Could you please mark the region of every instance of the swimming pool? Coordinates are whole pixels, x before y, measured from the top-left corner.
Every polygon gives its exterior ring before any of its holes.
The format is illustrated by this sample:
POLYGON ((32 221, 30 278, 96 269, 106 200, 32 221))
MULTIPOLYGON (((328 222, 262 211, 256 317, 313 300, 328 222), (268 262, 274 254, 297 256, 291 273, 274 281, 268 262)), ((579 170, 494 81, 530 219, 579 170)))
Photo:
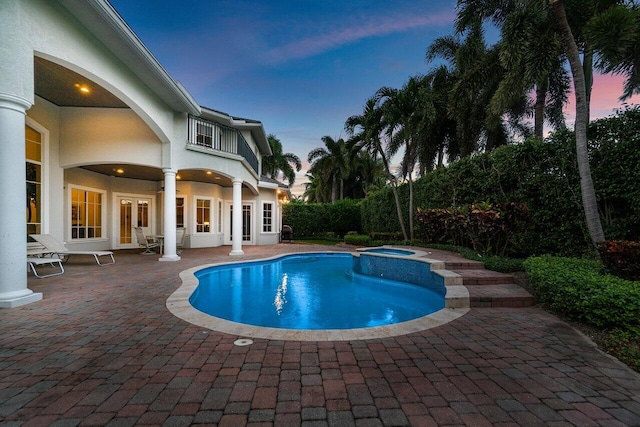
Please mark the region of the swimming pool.
MULTIPOLYGON (((346 329, 293 329, 255 326, 249 324, 232 321, 200 311, 191 304, 190 299, 199 286, 198 273, 209 267, 237 266, 248 262, 230 262, 195 266, 180 272, 181 285, 167 298, 166 307, 175 316, 185 321, 203 328, 243 337, 296 341, 335 341, 373 339, 403 335, 428 329, 445 324, 467 313, 469 309, 469 292, 462 284, 462 278, 456 273, 446 270, 444 262, 428 258, 429 253, 415 249, 416 255, 412 257, 404 257, 379 254, 364 254, 360 252, 352 253, 353 257, 358 259, 356 274, 384 277, 392 281, 397 274, 404 281, 424 280, 425 275, 441 283, 444 287, 445 296, 444 307, 434 313, 411 320, 388 325, 346 329)), ((249 262, 274 262, 288 255, 278 255, 249 262)), ((318 252, 301 252, 297 254, 318 254, 318 252)))
MULTIPOLYGON (((235 322, 267 327, 310 330, 363 328, 393 324, 419 318, 444 308, 445 287, 428 279, 413 284, 374 275, 362 274, 361 257, 355 257, 348 253, 316 253, 314 254, 288 255, 274 261, 251 262, 207 268, 195 273, 200 283, 190 298, 191 304, 202 312, 235 322)), ((369 257, 379 264, 378 257, 369 257)))

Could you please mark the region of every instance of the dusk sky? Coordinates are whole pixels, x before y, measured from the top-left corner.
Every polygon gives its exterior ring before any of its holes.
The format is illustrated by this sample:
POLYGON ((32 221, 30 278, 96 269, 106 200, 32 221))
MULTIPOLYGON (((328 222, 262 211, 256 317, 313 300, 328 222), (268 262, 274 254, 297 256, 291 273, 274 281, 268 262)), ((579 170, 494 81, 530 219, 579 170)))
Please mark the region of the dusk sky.
MULTIPOLYGON (((326 135, 336 138, 344 137, 344 122, 349 116, 362 113, 365 101, 383 86, 400 88, 410 76, 427 72, 436 65, 424 62, 426 49, 436 37, 452 34, 456 0, 296 0, 261 0, 178 1, 172 0, 109 0, 113 6, 174 79, 182 83, 200 105, 236 116, 262 121, 267 134, 274 134, 282 141, 285 151, 298 155, 303 162, 303 169, 296 179, 295 193, 300 195, 309 151, 323 145, 321 138, 326 135)), ((620 106, 622 79, 618 76, 596 76, 592 101, 592 118, 607 116, 620 106)), ((573 114, 573 102, 566 109, 569 123, 573 114)), ((640 103, 640 96, 635 96, 628 103, 640 103)))

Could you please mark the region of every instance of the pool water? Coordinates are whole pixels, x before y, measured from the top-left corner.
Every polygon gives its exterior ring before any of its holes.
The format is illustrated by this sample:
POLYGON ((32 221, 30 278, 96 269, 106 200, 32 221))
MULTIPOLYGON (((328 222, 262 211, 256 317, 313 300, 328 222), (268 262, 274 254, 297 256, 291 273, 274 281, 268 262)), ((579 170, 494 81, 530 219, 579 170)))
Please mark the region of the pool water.
POLYGON ((347 329, 380 326, 411 320, 430 314, 444 308, 444 295, 426 287, 352 273, 353 258, 351 254, 315 254, 291 255, 274 260, 225 265, 206 268, 195 273, 200 283, 190 298, 191 305, 202 312, 231 321, 259 326, 290 329, 347 329))

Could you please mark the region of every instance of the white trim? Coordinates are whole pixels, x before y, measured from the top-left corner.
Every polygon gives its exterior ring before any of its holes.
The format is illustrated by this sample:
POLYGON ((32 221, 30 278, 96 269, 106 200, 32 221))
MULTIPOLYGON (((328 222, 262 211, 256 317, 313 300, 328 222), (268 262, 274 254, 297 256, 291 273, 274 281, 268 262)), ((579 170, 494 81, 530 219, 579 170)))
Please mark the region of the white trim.
MULTIPOLYGON (((184 232, 188 234, 190 230, 189 226, 188 203, 188 197, 184 195, 176 195, 176 200, 179 199, 183 199, 183 220, 184 222, 183 227, 184 227, 186 231, 184 232)), ((176 204, 176 227, 178 227, 177 222, 177 201, 176 204)))
POLYGON ((215 200, 212 196, 205 196, 193 195, 193 204, 194 208, 192 214, 193 225, 191 234, 198 236, 210 235, 214 234, 213 229, 215 222, 214 202, 215 200), (198 200, 207 200, 210 202, 209 211, 210 209, 209 227, 209 232, 204 231, 200 232, 197 231, 198 221, 197 223, 198 200))
POLYGON ((216 208, 217 212, 216 213, 217 217, 216 226, 216 234, 220 235, 224 235, 224 206, 225 202, 224 199, 218 198, 217 201, 216 208))
POLYGON ((107 190, 77 185, 69 183, 67 186, 67 201, 66 205, 67 207, 65 217, 65 222, 67 225, 67 233, 65 237, 65 241, 74 242, 86 242, 105 241, 108 239, 109 233, 107 218, 108 201, 107 198, 108 193, 107 190), (84 191, 97 193, 102 195, 101 206, 101 237, 85 238, 80 238, 72 239, 72 190, 74 189, 84 191))
POLYGON ((25 124, 41 134, 42 135, 41 148, 41 199, 41 234, 49 234, 50 216, 49 190, 51 177, 49 175, 49 130, 28 116, 25 116, 25 124))
MULTIPOLYGON (((152 205, 149 209, 149 224, 148 228, 155 234, 156 226, 157 199, 155 195, 139 193, 127 193, 113 192, 110 199, 112 214, 112 224, 110 236, 113 248, 123 249, 130 248, 138 248, 139 246, 134 240, 133 230, 132 233, 132 241, 130 245, 120 244, 120 234, 119 236, 120 226, 119 222, 120 214, 120 206, 117 202, 119 198, 133 198, 150 199, 152 205)), ((103 212, 107 210, 104 208, 103 212)))
POLYGON ((273 234, 277 233, 276 229, 277 221, 277 207, 278 203, 274 201, 262 201, 261 205, 262 207, 260 215, 260 233, 266 235, 273 234), (271 204, 271 231, 264 231, 264 208, 266 204, 271 204))
MULTIPOLYGON (((243 200, 242 203, 243 208, 247 205, 251 205, 251 220, 250 235, 251 239, 246 241, 242 240, 242 245, 255 245, 257 228, 257 219, 258 215, 255 208, 256 202, 255 200, 243 200)), ((231 245, 232 243, 230 235, 231 233, 230 227, 231 221, 231 208, 234 202, 225 200, 223 208, 224 218, 228 220, 223 222, 223 240, 225 245, 231 245)), ((260 222, 260 231, 262 225, 260 222)))

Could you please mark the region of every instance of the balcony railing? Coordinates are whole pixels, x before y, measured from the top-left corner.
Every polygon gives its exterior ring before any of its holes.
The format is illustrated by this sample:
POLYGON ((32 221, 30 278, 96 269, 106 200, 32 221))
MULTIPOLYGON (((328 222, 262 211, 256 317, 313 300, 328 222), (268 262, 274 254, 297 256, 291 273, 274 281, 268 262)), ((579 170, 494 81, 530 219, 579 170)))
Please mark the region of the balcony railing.
POLYGON ((188 144, 218 151, 242 156, 256 173, 258 173, 258 160, 255 154, 240 131, 231 127, 197 117, 190 116, 188 130, 188 144))

